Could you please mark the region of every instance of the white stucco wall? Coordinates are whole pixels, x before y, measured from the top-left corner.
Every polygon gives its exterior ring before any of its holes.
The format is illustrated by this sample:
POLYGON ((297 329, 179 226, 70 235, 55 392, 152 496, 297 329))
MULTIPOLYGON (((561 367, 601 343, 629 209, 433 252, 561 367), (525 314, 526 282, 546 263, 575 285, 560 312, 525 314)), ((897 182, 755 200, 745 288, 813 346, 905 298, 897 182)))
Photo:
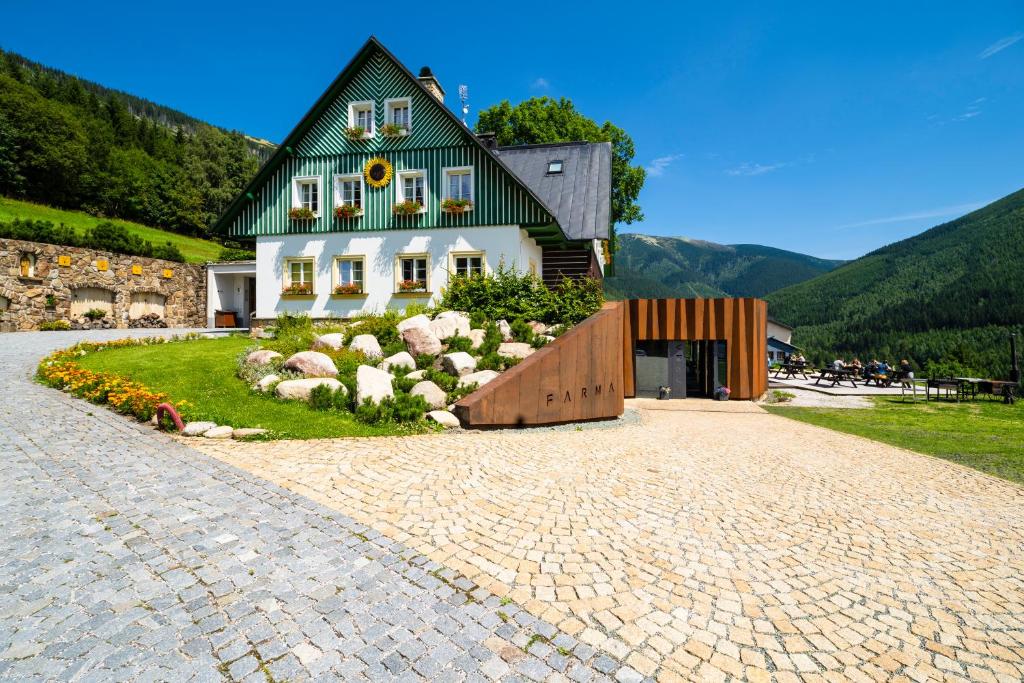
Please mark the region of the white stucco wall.
POLYGON ((347 317, 360 312, 379 312, 389 308, 403 309, 411 302, 426 303, 438 300, 448 280, 450 252, 484 251, 487 270, 493 272, 501 262, 522 272, 528 272, 531 260, 535 263, 538 275, 542 268, 542 249, 517 226, 463 228, 267 236, 256 238, 257 284, 256 309, 258 318, 272 318, 281 312, 304 313, 316 318, 331 317, 347 317), (398 253, 429 254, 429 296, 395 296, 395 260, 398 253), (333 257, 342 255, 363 256, 365 260, 364 288, 368 296, 358 298, 331 297, 333 257), (282 298, 284 260, 295 257, 315 257, 314 294, 313 298, 282 298))
POLYGON ((792 329, 777 323, 775 321, 769 320, 767 323, 767 337, 774 337, 779 340, 787 343, 791 343, 792 329))
POLYGON ((207 324, 211 329, 214 325, 214 318, 216 310, 226 310, 235 311, 238 315, 239 325, 248 326, 247 318, 249 313, 246 303, 247 279, 256 275, 256 264, 248 262, 208 264, 207 269, 207 324))

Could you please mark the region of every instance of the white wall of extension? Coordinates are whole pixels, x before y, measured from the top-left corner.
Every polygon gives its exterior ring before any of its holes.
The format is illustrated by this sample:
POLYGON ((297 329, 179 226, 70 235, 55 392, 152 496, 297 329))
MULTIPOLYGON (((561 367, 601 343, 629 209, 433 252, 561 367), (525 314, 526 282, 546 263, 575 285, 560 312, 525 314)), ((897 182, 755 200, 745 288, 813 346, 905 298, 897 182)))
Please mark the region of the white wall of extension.
POLYGON ((425 303, 438 301, 448 280, 451 252, 484 252, 487 271, 494 272, 501 262, 523 273, 529 272, 532 261, 538 274, 542 272, 542 250, 522 229, 514 226, 500 226, 283 235, 258 237, 256 242, 257 284, 256 311, 258 319, 272 318, 283 312, 304 313, 316 318, 347 317, 360 312, 379 312, 388 308, 403 309, 411 302, 425 303), (429 294, 414 296, 396 294, 396 257, 402 254, 429 254, 429 294), (365 264, 364 287, 367 296, 355 298, 332 296, 334 281, 332 270, 335 256, 362 256, 365 264), (314 257, 314 294, 309 297, 282 297, 285 264, 288 258, 314 257))

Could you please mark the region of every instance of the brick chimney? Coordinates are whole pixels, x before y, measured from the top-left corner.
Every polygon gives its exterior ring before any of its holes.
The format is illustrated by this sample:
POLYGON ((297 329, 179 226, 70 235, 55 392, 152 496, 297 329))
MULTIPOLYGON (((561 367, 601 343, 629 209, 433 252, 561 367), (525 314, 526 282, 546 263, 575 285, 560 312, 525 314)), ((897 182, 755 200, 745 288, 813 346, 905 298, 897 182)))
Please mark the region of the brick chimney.
POLYGON ((422 85, 442 103, 444 102, 445 92, 431 70, 427 65, 420 69, 418 79, 422 85))

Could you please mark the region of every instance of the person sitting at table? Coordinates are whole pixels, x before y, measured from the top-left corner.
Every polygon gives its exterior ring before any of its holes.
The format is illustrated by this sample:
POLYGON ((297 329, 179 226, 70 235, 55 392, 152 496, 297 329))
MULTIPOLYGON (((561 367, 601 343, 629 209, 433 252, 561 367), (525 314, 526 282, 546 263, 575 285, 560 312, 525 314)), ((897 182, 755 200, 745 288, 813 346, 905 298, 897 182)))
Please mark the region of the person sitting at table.
POLYGON ((798 364, 802 364, 806 362, 804 356, 799 351, 793 358, 793 362, 798 364))
POLYGON ((832 362, 833 369, 837 370, 841 370, 845 368, 846 364, 844 360, 837 358, 832 362))
POLYGON ((890 367, 887 361, 883 360, 878 365, 876 369, 875 374, 876 379, 883 379, 887 378, 890 371, 890 367))
POLYGON ((862 371, 863 367, 861 361, 859 361, 859 358, 855 357, 850 364, 850 369, 852 369, 855 375, 860 375, 862 371))
POLYGON ((903 378, 910 379, 914 379, 914 374, 911 366, 907 359, 902 359, 900 362, 899 369, 901 374, 903 378))

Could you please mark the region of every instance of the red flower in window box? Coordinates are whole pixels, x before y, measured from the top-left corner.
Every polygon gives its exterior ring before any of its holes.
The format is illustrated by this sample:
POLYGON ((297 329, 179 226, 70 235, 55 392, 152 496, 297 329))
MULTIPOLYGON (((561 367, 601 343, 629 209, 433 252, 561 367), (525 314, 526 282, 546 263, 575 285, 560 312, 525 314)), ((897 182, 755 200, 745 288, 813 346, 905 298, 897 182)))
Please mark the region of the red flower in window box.
POLYGON ((344 129, 344 133, 347 139, 351 141, 359 141, 365 139, 366 129, 361 126, 353 126, 344 129))
POLYGON ((423 206, 420 202, 410 200, 402 202, 396 203, 393 208, 393 214, 403 216, 414 215, 418 213, 422 210, 423 206))
POLYGON ((410 280, 403 280, 398 283, 398 288, 400 292, 409 292, 426 291, 426 281, 410 280))
POLYGON ((311 283, 292 283, 282 291, 282 295, 311 295, 313 292, 313 288, 311 283))
POLYGON ((337 206, 334 211, 335 217, 339 219, 349 219, 361 216, 363 212, 361 207, 349 204, 342 204, 344 205, 337 206))
POLYGON ((337 285, 334 289, 334 294, 343 295, 362 294, 362 288, 361 284, 355 283, 350 284, 343 284, 337 285))
POLYGON ((291 208, 289 212, 289 218, 293 220, 311 220, 316 218, 315 214, 311 209, 304 207, 291 208))
POLYGON ((473 205, 472 201, 465 199, 449 199, 442 200, 441 206, 442 210, 451 214, 461 214, 471 209, 473 205))

